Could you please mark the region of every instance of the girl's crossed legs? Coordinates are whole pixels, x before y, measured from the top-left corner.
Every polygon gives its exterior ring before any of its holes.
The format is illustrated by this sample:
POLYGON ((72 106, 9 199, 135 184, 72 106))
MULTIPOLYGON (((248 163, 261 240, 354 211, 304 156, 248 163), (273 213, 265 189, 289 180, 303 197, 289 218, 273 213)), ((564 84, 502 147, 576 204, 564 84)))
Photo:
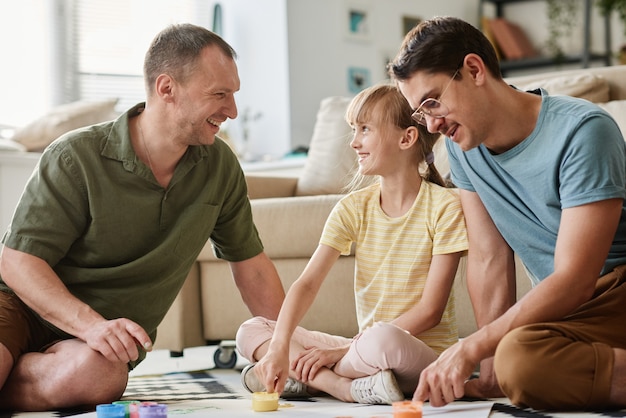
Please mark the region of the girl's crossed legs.
MULTIPOLYGON (((341 400, 352 401, 350 394, 350 385, 354 379, 373 375, 382 370, 392 370, 403 393, 411 395, 416 388, 420 372, 437 358, 437 354, 423 342, 393 324, 378 322, 351 339, 297 327, 293 334, 290 346, 290 359, 294 358, 305 349, 314 347, 324 349, 340 347, 350 344, 349 350, 341 360, 327 368, 322 368, 311 381, 307 382, 310 387, 327 393, 341 400)), ((242 324, 236 336, 237 348, 241 355, 252 362, 256 362, 265 354, 274 331, 275 321, 256 316, 242 324)), ((290 372, 290 376, 296 380, 295 375, 290 372)))

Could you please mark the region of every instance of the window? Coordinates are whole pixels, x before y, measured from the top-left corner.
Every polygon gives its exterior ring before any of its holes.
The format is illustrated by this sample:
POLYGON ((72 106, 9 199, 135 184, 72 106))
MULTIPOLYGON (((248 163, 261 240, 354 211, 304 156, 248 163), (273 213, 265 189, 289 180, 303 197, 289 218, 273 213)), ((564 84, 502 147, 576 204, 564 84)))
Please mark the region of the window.
POLYGON ((64 52, 58 55, 65 58, 59 76, 58 84, 63 87, 59 101, 68 102, 81 99, 92 100, 119 97, 117 108, 122 111, 145 99, 145 90, 143 82, 143 61, 144 55, 153 37, 168 24, 186 22, 192 23, 211 28, 213 6, 210 1, 192 0, 73 0, 62 3, 64 8, 59 14, 58 27, 59 50, 64 52))

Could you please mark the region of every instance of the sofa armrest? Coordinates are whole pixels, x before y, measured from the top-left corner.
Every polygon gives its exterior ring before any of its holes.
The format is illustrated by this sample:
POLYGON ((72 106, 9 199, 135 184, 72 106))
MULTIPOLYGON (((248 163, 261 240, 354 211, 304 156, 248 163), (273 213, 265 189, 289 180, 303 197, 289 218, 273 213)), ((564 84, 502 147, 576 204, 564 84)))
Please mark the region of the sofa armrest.
MULTIPOLYGON (((254 221, 264 245, 266 253, 274 263, 286 291, 300 275, 317 247, 325 222, 336 203, 344 195, 320 195, 281 198, 255 199, 251 200, 254 221)), ((251 316, 233 280, 228 264, 215 258, 211 246, 207 244, 198 258, 201 272, 201 291, 202 299, 204 336, 206 340, 216 340, 233 339, 240 324, 251 316)), ((331 269, 315 301, 300 324, 309 329, 350 337, 354 336, 358 330, 353 290, 354 256, 340 258, 331 269)))
POLYGON ((298 177, 278 177, 250 174, 246 174, 246 181, 248 189, 248 194, 250 199, 254 199, 280 197, 289 197, 294 196, 298 180, 298 177))
MULTIPOLYGON (((254 222, 264 246, 266 254, 271 258, 287 258, 310 257, 317 247, 326 219, 335 205, 344 195, 329 195, 285 197, 259 199, 251 199, 251 205, 254 222)), ((198 261, 217 261, 210 240, 203 248, 198 257, 198 261)))
POLYGON ((251 201, 254 221, 265 248, 266 254, 271 258, 283 258, 310 257, 317 247, 325 222, 334 206, 344 195, 329 195, 305 196, 282 198, 256 199, 251 201))

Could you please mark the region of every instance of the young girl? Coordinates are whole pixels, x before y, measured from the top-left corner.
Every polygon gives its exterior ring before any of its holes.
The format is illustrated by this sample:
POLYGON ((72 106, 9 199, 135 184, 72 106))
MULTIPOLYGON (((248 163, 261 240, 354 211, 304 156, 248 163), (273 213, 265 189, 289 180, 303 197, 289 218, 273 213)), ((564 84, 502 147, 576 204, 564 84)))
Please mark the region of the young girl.
POLYGON ((276 322, 256 316, 242 324, 236 338, 239 353, 253 363, 242 371, 242 383, 250 391, 282 392, 282 397, 311 395, 315 392, 324 392, 342 401, 372 404, 389 404, 403 399, 414 391, 421 371, 445 349, 459 339, 451 291, 460 256, 468 248, 465 225, 457 193, 444 187, 444 182, 434 166, 432 149, 439 135, 430 134, 413 120, 411 107, 394 85, 382 84, 364 90, 353 99, 345 115, 354 132, 351 147, 358 153, 359 179, 374 176, 377 181, 349 194, 339 201, 328 218, 318 247, 301 275, 288 292, 276 322), (355 293, 359 334, 351 339, 308 330, 297 326, 312 303, 329 270, 341 254, 348 255, 354 242, 355 246, 355 293), (427 168, 423 179, 419 168, 425 164, 427 168))

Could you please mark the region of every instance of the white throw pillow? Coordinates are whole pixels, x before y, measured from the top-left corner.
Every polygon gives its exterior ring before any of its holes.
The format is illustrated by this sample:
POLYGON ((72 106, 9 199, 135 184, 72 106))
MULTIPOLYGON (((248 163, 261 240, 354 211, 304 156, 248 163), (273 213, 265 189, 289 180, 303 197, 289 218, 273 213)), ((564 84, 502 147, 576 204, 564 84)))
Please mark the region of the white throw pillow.
POLYGON ((349 183, 352 173, 356 166, 357 158, 355 151, 350 147, 352 129, 345 120, 345 113, 351 99, 346 97, 329 97, 322 100, 319 108, 307 158, 302 172, 297 183, 296 196, 344 193, 343 188, 349 183))
POLYGON ((46 147, 54 140, 65 133, 78 128, 110 120, 115 117, 115 113, 114 109, 118 99, 107 99, 99 101, 78 101, 58 106, 52 109, 44 115, 25 126, 17 130, 11 139, 16 142, 21 144, 29 151, 41 151, 46 147))
POLYGON ((609 100, 609 85, 605 78, 601 76, 592 74, 580 74, 571 76, 560 76, 542 80, 538 80, 525 85, 515 86, 522 90, 532 90, 540 87, 545 89, 552 95, 566 95, 585 99, 595 103, 605 102, 609 100))
POLYGON ((26 147, 25 147, 21 144, 10 139, 0 138, 0 151, 26 151, 26 147))
POLYGON ((602 103, 598 103, 598 105, 605 110, 614 118, 618 125, 621 131, 623 136, 626 136, 626 100, 615 100, 610 102, 602 103))

